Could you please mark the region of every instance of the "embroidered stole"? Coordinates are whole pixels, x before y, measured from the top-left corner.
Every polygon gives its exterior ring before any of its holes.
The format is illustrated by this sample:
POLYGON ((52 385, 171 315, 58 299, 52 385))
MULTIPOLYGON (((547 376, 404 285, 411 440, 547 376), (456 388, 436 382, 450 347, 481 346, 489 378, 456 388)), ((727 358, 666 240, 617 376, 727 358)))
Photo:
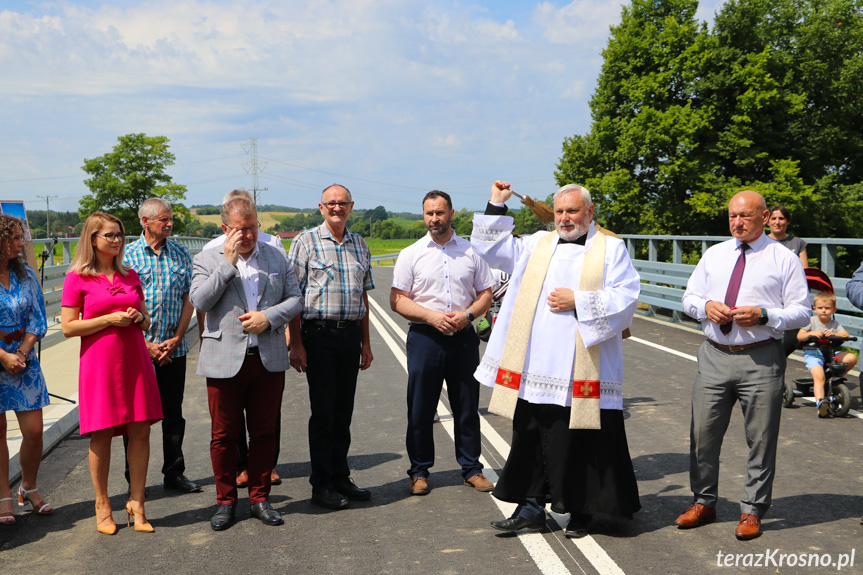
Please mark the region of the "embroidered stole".
MULTIPOLYGON (((527 348, 535 313, 544 281, 554 251, 553 242, 556 234, 550 233, 540 239, 530 256, 515 302, 489 408, 490 412, 512 419, 515 412, 527 348)), ((574 429, 600 429, 600 375, 600 344, 586 348, 579 332, 577 336, 572 390, 573 396, 569 428, 574 429)), ((604 279, 606 234, 596 231, 590 247, 584 255, 579 291, 597 291, 602 289, 604 279)))

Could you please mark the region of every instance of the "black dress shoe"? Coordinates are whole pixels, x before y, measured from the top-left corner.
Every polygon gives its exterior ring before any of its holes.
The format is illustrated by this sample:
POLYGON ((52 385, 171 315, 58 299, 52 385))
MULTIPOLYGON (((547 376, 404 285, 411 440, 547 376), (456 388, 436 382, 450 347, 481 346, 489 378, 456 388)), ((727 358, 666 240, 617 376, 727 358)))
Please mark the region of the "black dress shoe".
POLYGON ((214 531, 220 531, 228 529, 235 521, 235 507, 227 504, 223 504, 218 507, 217 513, 210 519, 211 527, 214 531))
POLYGON ((367 501, 371 499, 372 495, 370 490, 357 487, 351 478, 346 478, 342 480, 334 482, 333 486, 335 491, 351 500, 360 501, 367 501))
POLYGON ((274 509, 272 507, 268 501, 262 501, 251 506, 251 516, 256 518, 266 525, 275 526, 285 524, 280 514, 274 509))
POLYGON ((338 510, 346 508, 349 504, 348 498, 338 492, 328 489, 321 490, 315 490, 313 491, 311 500, 312 504, 329 509, 338 510))
POLYGON ((573 514, 571 517, 564 532, 565 537, 570 538, 581 538, 586 536, 589 534, 588 527, 592 518, 591 515, 585 514, 573 514))
POLYGON ((182 475, 168 476, 165 477, 164 484, 165 489, 169 489, 183 493, 192 493, 201 491, 201 487, 190 480, 181 474, 182 475))
POLYGON ((527 529, 531 531, 537 531, 542 529, 546 525, 543 523, 537 523, 521 516, 516 516, 503 520, 491 522, 491 526, 498 530, 510 532, 515 532, 523 529, 527 529))

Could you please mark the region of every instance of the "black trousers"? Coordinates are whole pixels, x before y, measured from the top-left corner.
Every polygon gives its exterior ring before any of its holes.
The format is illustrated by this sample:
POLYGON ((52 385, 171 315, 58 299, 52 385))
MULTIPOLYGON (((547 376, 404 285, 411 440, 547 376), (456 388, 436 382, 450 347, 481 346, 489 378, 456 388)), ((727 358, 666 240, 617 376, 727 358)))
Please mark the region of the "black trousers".
POLYGON ((362 331, 360 327, 340 328, 303 324, 302 337, 307 356, 307 377, 311 410, 308 429, 312 472, 309 480, 314 490, 330 489, 335 481, 348 478, 350 474, 347 457, 351 441, 350 427, 352 418, 361 351, 362 331))
MULTIPOLYGON (((182 406, 184 398, 186 367, 186 355, 172 359, 171 363, 161 366, 154 362, 154 366, 164 417, 161 423, 162 429, 163 464, 162 471, 165 477, 181 475, 185 473, 185 465, 182 447, 185 431, 185 420, 182 413, 182 406)), ((128 447, 128 436, 123 436, 124 448, 128 447)), ((127 482, 129 477, 128 462, 126 462, 126 473, 127 482)))
POLYGON ((473 375, 479 363, 479 339, 472 326, 452 335, 444 335, 433 327, 421 324, 411 324, 406 344, 408 375, 407 402, 408 426, 406 436, 406 445, 411 466, 407 472, 410 477, 418 476, 427 477, 435 459, 433 418, 442 389, 443 381, 447 382, 448 396, 454 419, 454 434, 456 459, 461 467, 463 479, 467 479, 480 472, 483 467, 479 460, 481 449, 480 419, 478 414, 479 384, 473 375))

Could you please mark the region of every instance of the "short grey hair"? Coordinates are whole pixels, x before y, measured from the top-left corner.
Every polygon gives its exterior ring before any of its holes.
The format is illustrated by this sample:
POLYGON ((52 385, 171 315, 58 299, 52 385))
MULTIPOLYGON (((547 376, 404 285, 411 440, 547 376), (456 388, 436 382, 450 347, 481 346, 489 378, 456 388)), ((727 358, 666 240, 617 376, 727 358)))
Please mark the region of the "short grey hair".
POLYGON ((139 221, 146 217, 150 219, 157 217, 161 212, 166 211, 172 214, 172 208, 170 204, 161 198, 155 197, 145 200, 140 206, 138 212, 139 221))
POLYGON ((228 192, 223 199, 223 205, 226 205, 229 201, 231 199, 235 197, 243 197, 251 201, 254 201, 252 194, 247 190, 243 188, 238 188, 228 192))
POLYGON ((559 188, 554 195, 553 200, 555 201, 564 194, 580 191, 587 207, 593 204, 590 191, 585 187, 575 184, 568 184, 559 188))
POLYGON ((229 199, 224 204, 221 211, 221 219, 223 224, 228 225, 229 218, 231 213, 236 212, 243 219, 247 219, 257 215, 254 202, 250 199, 241 195, 237 195, 229 199))
POLYGON ((349 198, 352 202, 352 195, 349 189, 345 186, 341 184, 335 183, 328 186, 322 191, 321 196, 321 200, 323 203, 323 198, 326 192, 330 189, 334 187, 341 187, 346 191, 349 198))

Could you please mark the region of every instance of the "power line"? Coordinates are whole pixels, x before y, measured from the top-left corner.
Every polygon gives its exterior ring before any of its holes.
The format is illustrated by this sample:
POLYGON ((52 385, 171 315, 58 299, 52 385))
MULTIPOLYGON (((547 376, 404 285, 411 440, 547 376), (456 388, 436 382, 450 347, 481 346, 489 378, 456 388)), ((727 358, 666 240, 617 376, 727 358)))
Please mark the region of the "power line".
POLYGON ((249 141, 243 144, 243 149, 247 154, 251 153, 252 159, 242 164, 247 173, 251 173, 252 177, 252 192, 255 204, 259 204, 259 191, 267 191, 268 188, 258 189, 258 173, 263 171, 267 164, 265 160, 260 168, 259 166, 257 151, 257 137, 252 137, 249 141), (245 168, 248 164, 249 168, 245 168))
POLYGON ((46 200, 46 232, 49 239, 51 234, 50 227, 50 200, 59 198, 58 194, 53 196, 49 195, 43 196, 40 195, 36 195, 37 198, 46 200))

